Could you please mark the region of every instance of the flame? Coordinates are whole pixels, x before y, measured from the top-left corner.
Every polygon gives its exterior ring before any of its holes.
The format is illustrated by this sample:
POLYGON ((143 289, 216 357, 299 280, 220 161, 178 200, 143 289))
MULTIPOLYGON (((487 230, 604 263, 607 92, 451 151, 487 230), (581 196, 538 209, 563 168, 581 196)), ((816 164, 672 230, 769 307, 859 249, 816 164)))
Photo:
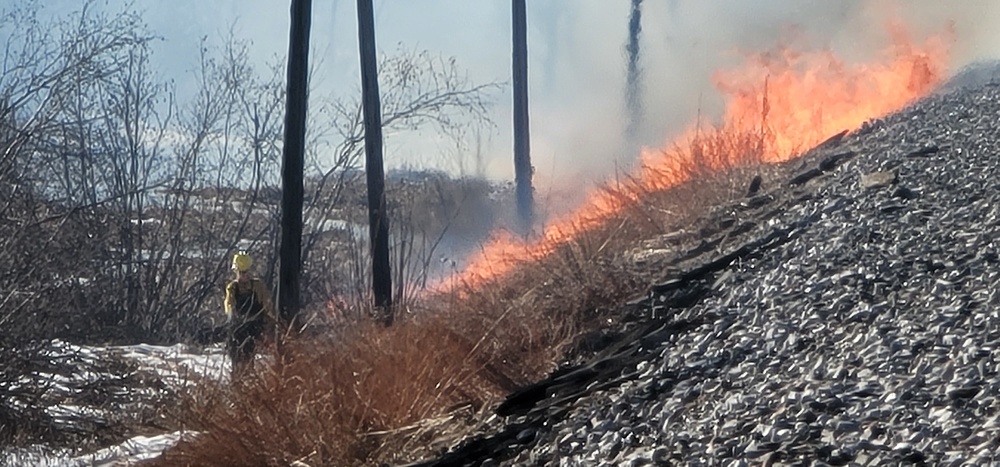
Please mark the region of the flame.
MULTIPOLYGON (((746 64, 736 69, 718 71, 713 76, 714 85, 723 96, 726 104, 721 123, 707 130, 697 123, 663 149, 643 149, 641 155, 642 166, 633 177, 639 188, 636 192, 665 189, 687 181, 692 175, 691 167, 707 165, 709 170, 718 170, 751 160, 776 163, 788 160, 839 132, 858 128, 866 121, 895 111, 930 92, 945 76, 953 34, 951 26, 921 43, 915 42, 905 25, 895 20, 886 24, 891 44, 872 63, 848 64, 829 50, 801 51, 789 46, 747 57, 746 64), (750 157, 737 151, 719 151, 718 138, 704 137, 706 132, 737 137, 743 149, 750 147, 756 153, 750 157)), ((473 256, 464 270, 444 281, 443 288, 462 284, 474 286, 505 275, 519 263, 544 257, 572 238, 575 233, 596 227, 634 202, 637 195, 610 190, 597 190, 576 210, 549 224, 535 241, 527 242, 509 233, 498 233, 473 256)))
POLYGON ((904 25, 898 21, 891 21, 887 26, 892 42, 879 61, 871 64, 848 65, 828 50, 805 55, 788 48, 752 57, 750 66, 741 70, 716 72, 714 79, 717 88, 731 98, 724 119, 727 123, 756 121, 746 117, 763 112, 766 123, 766 133, 773 137, 772 146, 767 154, 769 162, 780 162, 840 131, 855 129, 868 120, 897 110, 913 100, 928 93, 942 78, 948 56, 949 33, 932 37, 920 46, 916 45, 904 25))

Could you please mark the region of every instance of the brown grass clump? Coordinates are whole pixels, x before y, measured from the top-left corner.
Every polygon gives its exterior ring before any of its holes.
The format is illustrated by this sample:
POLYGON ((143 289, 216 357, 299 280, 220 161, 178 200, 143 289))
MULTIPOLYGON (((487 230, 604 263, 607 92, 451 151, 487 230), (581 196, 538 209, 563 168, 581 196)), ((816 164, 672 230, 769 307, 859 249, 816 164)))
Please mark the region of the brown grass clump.
POLYGON ((155 460, 156 465, 316 465, 367 465, 410 461, 431 455, 470 432, 506 394, 551 372, 565 355, 574 337, 607 323, 614 305, 643 291, 662 274, 653 266, 639 266, 629 254, 643 241, 690 226, 708 207, 742 196, 755 169, 733 169, 755 165, 760 159, 759 137, 719 132, 697 137, 686 149, 675 148, 669 156, 685 162, 648 170, 665 170, 687 182, 666 188, 644 179, 631 179, 605 191, 620 202, 619 210, 598 223, 588 222, 568 239, 490 281, 426 296, 398 313, 397 323, 388 329, 366 322, 352 324, 324 337, 302 338, 289 344, 282 357, 259 369, 249 378, 232 386, 213 384, 192 396, 179 415, 186 429, 201 433, 155 460))
POLYGON ((426 438, 418 445, 412 435, 421 431, 420 422, 458 412, 466 415, 502 395, 497 386, 482 375, 487 373, 477 362, 470 343, 437 318, 429 315, 387 329, 366 321, 335 339, 302 340, 290 343, 281 359, 270 362, 230 388, 223 385, 208 387, 193 396, 182 414, 188 418, 185 429, 202 432, 185 445, 166 454, 162 459, 168 465, 286 465, 297 460, 312 465, 351 465, 378 459, 400 458, 400 452, 385 452, 390 447, 412 452, 424 449, 426 438), (404 443, 390 445, 384 439, 406 433, 404 443))

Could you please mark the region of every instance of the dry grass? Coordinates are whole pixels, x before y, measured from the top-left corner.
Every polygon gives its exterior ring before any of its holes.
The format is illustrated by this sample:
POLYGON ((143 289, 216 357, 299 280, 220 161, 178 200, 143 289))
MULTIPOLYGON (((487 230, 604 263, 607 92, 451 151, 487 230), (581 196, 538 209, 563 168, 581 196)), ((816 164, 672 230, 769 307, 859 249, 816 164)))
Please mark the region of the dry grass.
POLYGON ((552 247, 549 253, 519 265, 511 273, 488 283, 427 297, 409 307, 390 329, 367 323, 357 323, 331 337, 303 338, 285 348, 285 358, 261 368, 247 381, 233 386, 209 385, 189 400, 178 416, 186 428, 202 433, 153 462, 159 465, 286 465, 298 461, 306 465, 369 465, 414 460, 430 454, 469 431, 507 393, 552 371, 565 354, 573 338, 604 323, 617 303, 641 293, 660 276, 657 270, 640 268, 627 256, 640 242, 689 226, 712 205, 743 196, 750 179, 760 168, 759 138, 720 132, 704 135, 670 154, 683 163, 657 168, 671 172, 665 175, 690 181, 666 190, 644 179, 631 179, 605 190, 620 203, 617 214, 573 232, 572 240, 552 247))
MULTIPOLYGON (((476 366, 475 357, 464 359, 455 357, 470 355, 473 344, 464 339, 435 317, 428 317, 389 328, 364 323, 332 340, 303 340, 289 344, 282 359, 258 368, 254 374, 231 387, 220 384, 206 387, 191 399, 183 414, 188 419, 185 429, 205 432, 188 444, 167 454, 162 460, 169 465, 286 465, 297 460, 313 465, 348 465, 378 459, 394 459, 400 451, 388 452, 385 438, 416 433, 421 421, 442 416, 459 408, 470 409, 485 407, 487 401, 500 396, 499 390, 485 391, 493 382, 483 379, 484 369, 476 366)), ((425 446, 410 440, 392 447, 396 449, 417 450, 425 446)))

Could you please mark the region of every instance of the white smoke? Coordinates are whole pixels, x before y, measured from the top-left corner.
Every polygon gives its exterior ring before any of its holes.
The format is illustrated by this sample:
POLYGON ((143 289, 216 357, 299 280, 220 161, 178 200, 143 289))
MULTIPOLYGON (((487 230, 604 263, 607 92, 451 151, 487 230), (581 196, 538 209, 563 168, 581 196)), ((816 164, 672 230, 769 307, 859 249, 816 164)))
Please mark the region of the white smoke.
MULTIPOLYGON (((875 60, 890 42, 885 24, 892 18, 901 18, 917 41, 954 27, 952 71, 974 60, 1000 57, 1000 1, 976 0, 960 3, 925 0, 902 2, 833 2, 822 0, 690 1, 668 0, 643 2, 640 54, 644 117, 635 137, 642 145, 660 148, 699 117, 707 121, 720 114, 722 102, 710 79, 716 70, 738 66, 748 54, 771 49, 780 44, 789 44, 804 50, 830 49, 849 63, 875 60)), ((535 26, 555 28, 529 37, 529 50, 545 49, 544 39, 558 33, 559 54, 544 56, 556 62, 532 67, 532 153, 543 185, 551 183, 555 192, 580 187, 580 180, 601 181, 614 176, 622 151, 632 150, 622 134, 626 121, 623 113, 626 58, 623 49, 627 39, 628 2, 612 2, 615 6, 590 2, 574 2, 558 15, 574 17, 572 21, 536 20, 535 26), (547 95, 541 83, 558 83, 558 89, 547 95), (537 76, 543 72, 556 75, 537 76)))

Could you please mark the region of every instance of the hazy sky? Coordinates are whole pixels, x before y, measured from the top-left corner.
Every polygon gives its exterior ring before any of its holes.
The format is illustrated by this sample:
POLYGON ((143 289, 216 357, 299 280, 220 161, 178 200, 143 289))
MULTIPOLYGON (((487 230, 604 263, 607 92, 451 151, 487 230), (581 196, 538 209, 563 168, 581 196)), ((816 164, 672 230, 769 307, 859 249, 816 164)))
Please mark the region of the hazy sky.
MULTIPOLYGON (((808 0, 644 0, 640 51, 645 116, 635 143, 659 147, 701 112, 710 115, 718 104, 709 79, 713 70, 739 63, 742 52, 772 48, 792 27, 802 32, 798 37, 814 47, 829 47, 849 57, 863 58, 884 45, 882 28, 887 2, 808 0)), ((624 141, 623 97, 629 0, 528 0, 528 36, 532 158, 540 179, 565 178, 597 180, 614 171, 616 161, 633 159, 636 145, 624 141)), ((455 57, 474 82, 510 81, 510 0, 375 0, 378 50, 390 53, 399 46, 455 57)), ((256 62, 284 61, 288 37, 288 1, 272 0, 104 0, 98 4, 113 11, 131 4, 164 39, 155 50, 157 67, 177 83, 180 99, 193 88, 192 73, 201 36, 218 43, 234 25, 237 37, 253 40, 252 55, 256 62)), ((317 67, 313 85, 323 91, 353 93, 359 88, 355 2, 348 0, 314 0, 310 60, 323 66, 317 67)), ((956 66, 976 58, 995 58, 1000 48, 1000 2, 989 0, 964 1, 959 8, 934 0, 900 2, 902 15, 908 18, 918 33, 941 30, 948 21, 953 21, 957 32, 956 66)), ((484 148, 489 158, 488 175, 499 178, 512 177, 509 89, 494 94, 493 118, 499 126, 484 148)), ((432 138, 411 135, 386 143, 386 165, 448 166, 432 138)), ((52 11, 79 6, 75 0, 42 1, 52 11)))

